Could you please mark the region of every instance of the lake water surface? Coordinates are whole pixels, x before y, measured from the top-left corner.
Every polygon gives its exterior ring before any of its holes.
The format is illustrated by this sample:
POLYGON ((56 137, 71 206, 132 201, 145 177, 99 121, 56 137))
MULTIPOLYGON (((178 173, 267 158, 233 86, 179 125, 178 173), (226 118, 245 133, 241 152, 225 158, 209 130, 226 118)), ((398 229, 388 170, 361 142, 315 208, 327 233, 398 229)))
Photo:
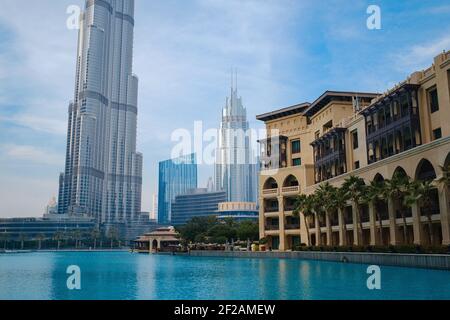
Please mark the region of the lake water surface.
POLYGON ((235 299, 239 300, 280 299, 294 300, 301 299, 450 299, 450 271, 446 271, 393 267, 381 266, 381 290, 369 290, 366 283, 368 278, 367 265, 301 260, 209 258, 179 256, 141 255, 125 252, 57 252, 47 253, 0 254, 0 299, 55 299, 59 300, 80 299, 125 299, 162 300, 235 299), (68 290, 67 285, 68 275, 65 270, 72 265, 79 266, 81 271, 81 290, 68 290))

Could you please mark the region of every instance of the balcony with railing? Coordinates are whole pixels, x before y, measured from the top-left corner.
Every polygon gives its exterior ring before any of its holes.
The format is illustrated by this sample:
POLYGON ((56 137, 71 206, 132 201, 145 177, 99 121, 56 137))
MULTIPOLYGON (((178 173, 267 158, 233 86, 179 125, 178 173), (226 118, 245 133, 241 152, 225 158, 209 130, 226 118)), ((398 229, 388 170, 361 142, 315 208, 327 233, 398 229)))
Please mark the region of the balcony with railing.
POLYGON ((278 231, 279 229, 279 225, 272 225, 268 224, 265 226, 265 230, 270 231, 278 231))
POLYGON ((285 224, 285 229, 288 230, 295 230, 300 229, 300 218, 298 217, 286 217, 285 224))
POLYGON ((265 221, 265 230, 270 231, 275 231, 279 230, 279 219, 277 218, 267 218, 265 221))
POLYGON ((346 128, 335 127, 329 131, 312 143, 311 144, 314 150, 315 170, 315 179, 316 183, 320 183, 329 179, 343 174, 347 172, 346 163, 346 157, 345 136, 346 128))
POLYGON ((293 211, 295 210, 296 202, 296 198, 294 197, 288 197, 284 199, 284 211, 286 212, 293 211))
POLYGON ((289 194, 294 193, 298 193, 300 192, 300 188, 297 184, 297 186, 293 186, 285 187, 282 188, 282 193, 286 194, 289 193, 289 194))
POLYGON ((404 83, 388 94, 378 100, 372 105, 362 111, 366 121, 367 143, 367 151, 369 163, 373 163, 418 146, 422 143, 420 125, 418 94, 419 85, 404 83))
POLYGON ((277 196, 278 194, 278 185, 276 181, 273 177, 269 177, 266 181, 263 186, 262 195, 265 196, 277 196))
POLYGON ((279 204, 277 199, 266 199, 268 200, 264 200, 264 213, 274 213, 279 212, 279 204))
POLYGON ((278 136, 272 137, 258 141, 260 144, 261 155, 260 153, 261 170, 265 170, 284 168, 287 167, 287 144, 288 138, 284 136, 278 136))
POLYGON ((277 195, 278 193, 278 189, 276 188, 274 189, 263 189, 262 191, 263 195, 277 195))

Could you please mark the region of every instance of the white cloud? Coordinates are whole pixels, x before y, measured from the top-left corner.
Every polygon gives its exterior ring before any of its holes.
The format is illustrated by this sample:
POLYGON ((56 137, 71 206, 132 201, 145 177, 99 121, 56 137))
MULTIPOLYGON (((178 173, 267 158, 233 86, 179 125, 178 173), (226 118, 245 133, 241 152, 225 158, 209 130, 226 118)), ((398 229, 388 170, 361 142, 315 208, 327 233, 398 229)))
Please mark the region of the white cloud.
POLYGON ((18 114, 20 115, 9 117, 4 117, 0 116, 0 121, 3 121, 12 123, 15 125, 21 126, 40 132, 48 133, 50 134, 64 136, 67 130, 67 123, 59 119, 45 117, 41 117, 31 114, 18 114))
POLYGON ((54 152, 33 146, 27 145, 21 145, 9 144, 7 145, 3 145, 0 149, 3 149, 2 153, 10 160, 15 161, 22 161, 31 164, 35 164, 56 166, 60 166, 64 159, 63 155, 54 153, 54 152))
POLYGON ((393 58, 396 63, 394 64, 398 70, 405 71, 418 70, 423 69, 429 66, 433 60, 433 58, 444 51, 450 49, 450 35, 446 35, 429 42, 413 46, 401 51, 401 52, 394 55, 393 58))
POLYGON ((31 177, 24 177, 10 176, 8 177, 2 176, 2 182, 0 185, 1 202, 0 211, 0 217, 37 217, 42 216, 46 205, 53 195, 56 195, 58 179, 38 179, 31 177))

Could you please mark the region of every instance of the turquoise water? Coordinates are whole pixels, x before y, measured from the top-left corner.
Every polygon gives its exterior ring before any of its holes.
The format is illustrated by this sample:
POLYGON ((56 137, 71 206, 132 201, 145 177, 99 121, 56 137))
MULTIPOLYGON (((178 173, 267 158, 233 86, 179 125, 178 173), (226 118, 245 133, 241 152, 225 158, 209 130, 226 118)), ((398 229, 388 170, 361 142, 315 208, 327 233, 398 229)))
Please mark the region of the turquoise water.
POLYGON ((266 259, 245 259, 203 258, 174 256, 140 255, 123 252, 88 253, 72 252, 60 252, 56 253, 35 253, 0 255, 0 299, 56 299, 60 300, 75 299, 176 299, 235 299, 239 300, 276 299, 450 299, 450 271, 443 271, 381 266, 381 290, 368 290, 366 283, 368 277, 366 265, 336 263, 332 262, 266 259), (78 265, 81 270, 81 290, 69 291, 66 284, 67 279, 66 268, 71 265, 78 265))

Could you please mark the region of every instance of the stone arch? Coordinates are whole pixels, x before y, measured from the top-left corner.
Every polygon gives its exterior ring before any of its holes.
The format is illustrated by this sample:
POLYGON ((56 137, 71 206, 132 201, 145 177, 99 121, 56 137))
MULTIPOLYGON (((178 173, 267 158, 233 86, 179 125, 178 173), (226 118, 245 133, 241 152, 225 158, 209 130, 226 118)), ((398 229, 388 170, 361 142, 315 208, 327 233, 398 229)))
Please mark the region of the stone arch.
POLYGON ((158 243, 157 239, 154 239, 152 242, 152 250, 157 251, 158 249, 158 243))
POLYGON ((290 187, 299 186, 299 182, 297 178, 294 175, 290 174, 285 179, 283 183, 283 187, 290 187))
POLYGON ((445 159, 444 163, 444 167, 447 168, 450 166, 450 151, 447 155, 447 157, 445 159))
POLYGON ((419 163, 416 170, 415 175, 415 179, 417 180, 426 181, 430 181, 436 179, 437 175, 435 170, 432 164, 429 160, 425 159, 422 159, 419 163))
POLYGON ((381 173, 378 173, 374 176, 373 181, 374 181, 378 183, 380 183, 384 182, 385 179, 384 179, 383 175, 379 174, 381 173))
POLYGON ((396 176, 397 175, 399 175, 403 177, 408 177, 408 175, 406 171, 403 167, 399 166, 394 170, 394 174, 393 172, 392 178, 396 176))
POLYGON ((267 179, 264 184, 263 187, 264 190, 270 189, 274 189, 278 188, 278 184, 276 180, 272 177, 271 177, 267 179))

